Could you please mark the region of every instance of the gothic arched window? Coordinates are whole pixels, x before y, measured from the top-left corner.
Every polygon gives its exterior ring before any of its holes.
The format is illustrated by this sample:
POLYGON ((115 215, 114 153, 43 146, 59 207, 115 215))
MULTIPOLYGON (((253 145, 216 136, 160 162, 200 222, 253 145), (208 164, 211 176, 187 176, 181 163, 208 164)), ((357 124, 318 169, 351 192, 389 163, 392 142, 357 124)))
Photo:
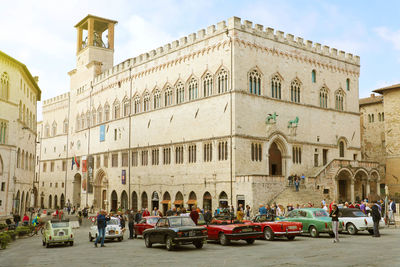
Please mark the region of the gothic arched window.
POLYGON ((157 90, 159 89, 155 90, 153 98, 153 105, 154 109, 157 109, 161 107, 161 94, 159 90, 157 90))
POLYGON ((249 92, 252 94, 261 95, 261 76, 258 72, 257 70, 254 70, 249 73, 249 92))
POLYGON ((176 103, 178 104, 183 103, 185 99, 184 88, 183 84, 180 81, 176 86, 176 103))
POLYGON ((291 101, 293 102, 300 103, 300 83, 297 79, 293 81, 292 80, 291 87, 291 101))
POLYGON ((338 90, 335 95, 335 109, 338 110, 343 111, 344 109, 344 94, 342 90, 338 90))
POLYGON ((204 97, 211 96, 213 92, 213 81, 212 77, 210 73, 207 73, 204 78, 203 81, 203 95, 204 97))
POLYGON ((198 95, 198 83, 196 78, 195 80, 194 76, 190 81, 188 87, 189 97, 189 101, 192 100, 197 99, 198 95))
POLYGON ((328 106, 328 90, 324 87, 323 86, 320 90, 320 96, 319 94, 320 103, 320 107, 325 108, 329 107, 328 106))
POLYGON ((225 69, 221 69, 218 73, 217 75, 218 89, 218 94, 226 92, 228 89, 228 75, 226 70, 225 69))
POLYGON ((167 86, 165 90, 165 98, 164 96, 165 102, 165 106, 169 106, 172 105, 173 101, 172 99, 173 95, 172 90, 170 86, 167 86))
POLYGON ((272 78, 271 83, 271 91, 272 95, 270 95, 274 98, 281 99, 281 80, 279 76, 277 75, 276 75, 272 78))

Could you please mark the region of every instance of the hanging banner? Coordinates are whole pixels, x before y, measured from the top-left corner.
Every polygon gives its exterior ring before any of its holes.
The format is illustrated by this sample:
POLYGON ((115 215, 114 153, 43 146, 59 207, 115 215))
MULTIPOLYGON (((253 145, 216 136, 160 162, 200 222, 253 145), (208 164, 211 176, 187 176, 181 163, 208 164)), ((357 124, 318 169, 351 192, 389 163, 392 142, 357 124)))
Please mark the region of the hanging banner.
POLYGON ((87 172, 87 158, 86 156, 82 156, 82 173, 87 172))
POLYGON ((125 186, 126 182, 126 170, 122 170, 122 173, 121 178, 122 184, 124 184, 125 186))
POLYGON ((106 141, 105 140, 105 125, 100 125, 100 142, 106 141))

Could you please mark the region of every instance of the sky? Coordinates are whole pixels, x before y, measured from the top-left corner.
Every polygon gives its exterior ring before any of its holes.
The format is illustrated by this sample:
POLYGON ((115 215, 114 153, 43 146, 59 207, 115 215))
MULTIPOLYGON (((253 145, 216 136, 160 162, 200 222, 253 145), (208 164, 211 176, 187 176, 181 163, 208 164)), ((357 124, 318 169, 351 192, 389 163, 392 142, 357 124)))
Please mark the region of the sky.
MULTIPOLYGON (((366 97, 375 89, 400 82, 400 22, 399 18, 400 1, 344 0, 262 0, 258 1, 190 0, 185 1, 169 0, 138 1, 134 0, 79 0, 57 1, 50 0, 22 1, 15 0, 3 3, 0 12, 0 23, 2 27, 0 35, 0 50, 26 64, 33 76, 39 76, 39 86, 42 91, 42 101, 69 91, 69 71, 76 67, 76 32, 74 25, 88 14, 104 17, 118 21, 115 31, 115 41, 114 64, 118 63, 166 44, 230 17, 235 16, 269 27, 345 51, 361 57, 361 70, 359 82, 360 97, 366 97)), ((38 102, 38 119, 41 120, 41 104, 38 102)))

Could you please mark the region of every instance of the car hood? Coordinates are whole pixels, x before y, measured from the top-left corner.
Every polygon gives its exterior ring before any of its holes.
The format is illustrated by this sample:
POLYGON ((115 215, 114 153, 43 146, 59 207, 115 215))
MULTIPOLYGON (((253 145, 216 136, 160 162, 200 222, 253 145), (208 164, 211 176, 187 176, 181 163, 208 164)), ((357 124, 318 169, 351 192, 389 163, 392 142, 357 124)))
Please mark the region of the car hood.
POLYGON ((237 227, 250 227, 253 225, 249 224, 222 224, 220 225, 208 225, 211 227, 217 227, 225 229, 230 229, 232 230, 237 227))

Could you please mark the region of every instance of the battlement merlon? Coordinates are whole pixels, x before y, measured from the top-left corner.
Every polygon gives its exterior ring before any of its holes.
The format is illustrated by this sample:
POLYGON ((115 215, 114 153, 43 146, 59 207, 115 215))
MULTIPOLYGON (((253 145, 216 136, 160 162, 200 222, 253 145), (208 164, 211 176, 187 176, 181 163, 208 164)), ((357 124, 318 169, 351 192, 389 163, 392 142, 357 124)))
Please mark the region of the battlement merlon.
POLYGON ((265 38, 288 44, 296 47, 316 53, 353 64, 360 66, 360 56, 354 56, 350 53, 346 53, 343 51, 339 51, 335 48, 331 48, 325 45, 321 46, 318 42, 313 45, 313 41, 307 40, 305 44, 303 37, 295 37, 291 34, 284 35, 284 32, 280 31, 276 31, 274 34, 274 28, 266 28, 264 31, 264 26, 259 24, 255 24, 253 28, 253 22, 246 20, 245 19, 242 23, 242 19, 238 17, 232 17, 227 20, 228 29, 236 29, 261 36, 265 38))
POLYGON ((222 33, 232 29, 236 29, 289 45, 298 48, 315 53, 351 64, 358 66, 360 66, 360 57, 343 51, 339 51, 335 48, 331 48, 325 45, 323 46, 319 43, 314 43, 309 40, 304 41, 303 37, 296 37, 291 34, 286 34, 281 31, 276 31, 272 28, 264 28, 264 26, 256 23, 253 28, 253 22, 246 20, 242 21, 242 19, 237 17, 232 17, 225 21, 221 21, 214 25, 210 25, 205 29, 201 29, 196 33, 192 33, 179 39, 152 50, 149 52, 141 54, 133 58, 128 59, 104 71, 93 79, 95 83, 97 83, 116 73, 139 65, 160 57, 211 37, 222 33))
POLYGON ((44 100, 43 101, 43 107, 47 106, 64 101, 69 99, 69 97, 70 93, 68 92, 63 94, 62 94, 55 97, 44 100))

